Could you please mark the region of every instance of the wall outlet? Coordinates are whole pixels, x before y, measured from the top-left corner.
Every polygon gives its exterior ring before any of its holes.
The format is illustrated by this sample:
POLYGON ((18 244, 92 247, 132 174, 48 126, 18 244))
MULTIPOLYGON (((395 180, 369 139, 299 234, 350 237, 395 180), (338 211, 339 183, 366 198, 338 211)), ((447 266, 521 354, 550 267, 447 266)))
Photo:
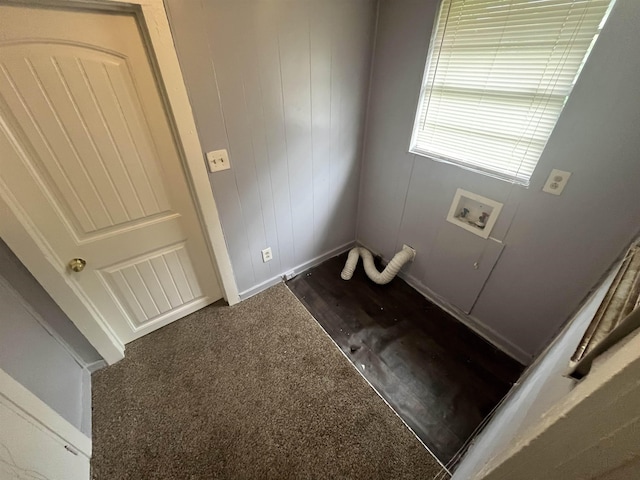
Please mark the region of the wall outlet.
POLYGON ((230 164, 226 148, 221 150, 211 151, 206 153, 206 156, 210 172, 215 172, 230 169, 230 164))
POLYGON ((272 251, 270 247, 266 248, 261 251, 262 255, 263 262, 265 263, 271 261, 273 257, 272 255, 272 251))
POLYGON ((555 195, 560 195, 564 189, 567 183, 570 176, 571 176, 571 172, 563 171, 557 169, 553 169, 550 174, 543 188, 543 192, 549 193, 555 195))

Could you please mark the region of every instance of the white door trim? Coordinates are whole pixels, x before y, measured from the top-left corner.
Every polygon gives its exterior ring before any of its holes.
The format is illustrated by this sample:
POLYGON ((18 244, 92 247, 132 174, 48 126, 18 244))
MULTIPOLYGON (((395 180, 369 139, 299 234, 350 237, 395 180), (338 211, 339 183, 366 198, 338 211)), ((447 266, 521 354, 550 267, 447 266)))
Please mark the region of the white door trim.
MULTIPOLYGON (((109 11, 129 11, 135 13, 142 28, 144 37, 166 107, 199 219, 212 261, 216 267, 225 298, 230 305, 237 304, 240 300, 217 208, 208 178, 208 173, 203 157, 194 119, 170 30, 166 11, 162 0, 60 0, 56 1, 30 0, 1 1, 5 3, 16 3, 30 5, 42 4, 86 8, 109 11)), ((54 298, 64 311, 73 311, 82 317, 96 310, 75 296, 72 284, 63 284, 56 269, 48 262, 38 262, 45 265, 36 265, 27 258, 42 258, 41 248, 34 241, 25 242, 23 234, 28 230, 6 206, 12 200, 4 197, 4 202, 0 201, 0 214, 7 219, 7 224, 0 226, 0 234, 11 248, 54 298)), ((99 315, 93 315, 98 321, 90 321, 78 327, 110 365, 124 356, 124 346, 99 315)))
POLYGON ((174 125, 175 135, 193 195, 205 236, 208 241, 213 264, 217 266, 225 298, 230 305, 237 304, 240 300, 216 204, 212 192, 191 107, 173 41, 163 0, 71 0, 75 3, 91 5, 113 5, 118 6, 137 5, 141 10, 140 22, 146 28, 152 54, 155 58, 158 76, 163 88, 161 92, 167 101, 174 125))
POLYGON ((524 430, 506 449, 490 459, 488 463, 472 476, 471 480, 487 480, 534 479, 598 478, 615 469, 621 467, 637 455, 636 448, 640 441, 640 414, 637 407, 640 396, 640 381, 637 373, 640 369, 640 333, 636 330, 595 361, 589 374, 568 393, 545 412, 537 423, 524 430))
POLYGON ((83 455, 90 459, 92 452, 92 441, 75 427, 22 385, 0 368, 0 402, 4 403, 21 416, 51 432, 78 453, 83 455))
POLYGON ((95 308, 84 295, 77 291, 77 287, 71 282, 66 280, 67 276, 55 265, 61 265, 45 242, 31 225, 26 214, 20 214, 22 209, 9 195, 6 189, 0 188, 0 235, 15 254, 67 315, 74 320, 74 324, 89 341, 108 364, 113 364, 124 357, 124 345, 95 308), (41 259, 44 253, 44 262, 36 259, 41 259), (40 243, 36 243, 36 238, 40 239, 40 243))

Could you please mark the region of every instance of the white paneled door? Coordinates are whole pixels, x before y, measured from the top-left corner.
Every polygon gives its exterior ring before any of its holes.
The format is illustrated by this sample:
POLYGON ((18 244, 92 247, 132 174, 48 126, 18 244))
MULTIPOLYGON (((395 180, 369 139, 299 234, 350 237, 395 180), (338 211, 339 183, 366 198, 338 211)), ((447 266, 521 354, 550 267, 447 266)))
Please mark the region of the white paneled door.
POLYGON ((21 6, 0 6, 0 196, 42 251, 42 261, 51 262, 86 305, 108 325, 124 344, 223 297, 193 200, 169 120, 135 14, 21 6))

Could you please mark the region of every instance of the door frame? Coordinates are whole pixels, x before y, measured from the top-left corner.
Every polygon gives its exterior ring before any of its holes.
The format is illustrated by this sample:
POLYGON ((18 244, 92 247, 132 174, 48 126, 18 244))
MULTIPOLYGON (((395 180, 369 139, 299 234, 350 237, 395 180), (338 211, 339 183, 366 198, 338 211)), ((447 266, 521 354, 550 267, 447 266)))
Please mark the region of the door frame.
POLYGON ((76 453, 84 456, 89 460, 92 455, 92 440, 88 437, 39 398, 3 370, 0 368, 0 401, 29 421, 57 436, 64 443, 68 444, 76 453))
MULTIPOLYGON (((136 15, 169 120, 206 244, 226 301, 231 305, 238 303, 240 299, 218 211, 210 184, 192 111, 169 25, 167 13, 162 0, 0 0, 0 3, 33 6, 41 5, 134 13, 136 15)), ((77 287, 70 282, 60 283, 60 274, 45 245, 33 240, 27 240, 31 229, 28 223, 23 223, 26 216, 20 214, 14 215, 13 211, 20 211, 20 207, 9 198, 0 199, 0 234, 15 253, 110 365, 124 357, 124 346, 95 308, 85 299, 77 298, 77 287), (42 262, 42 251, 49 262, 42 262)))
POLYGON ((634 449, 640 442, 640 413, 637 408, 640 397, 640 381, 637 376, 640 369, 640 331, 634 331, 595 361, 589 374, 544 413, 536 424, 531 425, 514 438, 506 449, 493 457, 469 478, 473 480, 491 480, 532 479, 599 478, 637 458, 637 453, 634 449))

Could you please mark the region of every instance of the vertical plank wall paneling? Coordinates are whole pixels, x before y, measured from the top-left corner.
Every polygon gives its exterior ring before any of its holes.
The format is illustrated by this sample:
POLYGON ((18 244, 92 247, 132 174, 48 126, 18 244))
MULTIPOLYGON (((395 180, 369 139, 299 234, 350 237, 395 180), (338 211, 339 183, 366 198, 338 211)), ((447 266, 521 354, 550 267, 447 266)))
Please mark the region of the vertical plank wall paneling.
POLYGON ((365 148, 357 239, 388 259, 404 242, 416 248, 417 258, 406 271, 415 284, 450 298, 452 284, 462 293, 474 283, 474 258, 467 258, 465 273, 455 264, 473 249, 481 268, 496 246, 446 222, 446 214, 458 187, 505 203, 491 236, 503 242, 504 248, 471 310, 469 321, 499 346, 524 362, 530 362, 561 328, 610 265, 638 233, 640 209, 637 181, 640 176, 638 123, 640 99, 636 93, 640 69, 640 57, 635 53, 640 37, 636 24, 640 19, 640 3, 630 0, 617 1, 549 140, 527 189, 407 152, 432 28, 439 2, 428 0, 380 0, 365 148), (574 172, 561 197, 540 191, 552 168, 574 172))
POLYGON ((224 148, 229 150, 231 169, 209 175, 241 296, 247 297, 285 272, 352 243, 355 237, 361 152, 376 4, 373 0, 330 0, 322 1, 166 0, 170 22, 204 152, 224 148), (262 263, 261 249, 272 247, 273 261, 262 263))

